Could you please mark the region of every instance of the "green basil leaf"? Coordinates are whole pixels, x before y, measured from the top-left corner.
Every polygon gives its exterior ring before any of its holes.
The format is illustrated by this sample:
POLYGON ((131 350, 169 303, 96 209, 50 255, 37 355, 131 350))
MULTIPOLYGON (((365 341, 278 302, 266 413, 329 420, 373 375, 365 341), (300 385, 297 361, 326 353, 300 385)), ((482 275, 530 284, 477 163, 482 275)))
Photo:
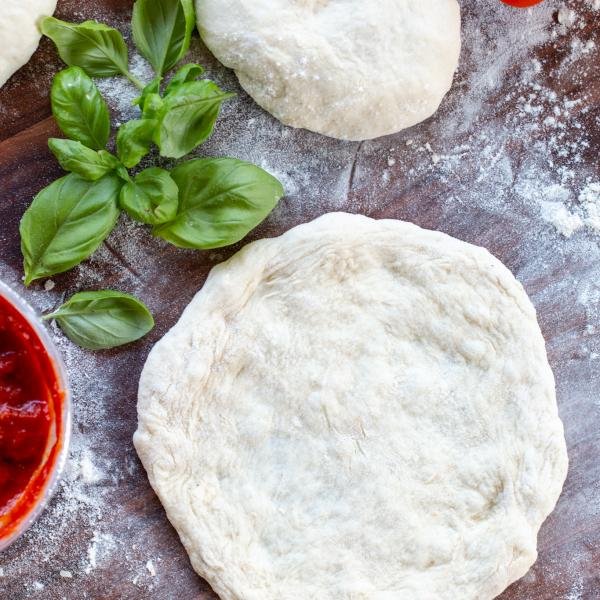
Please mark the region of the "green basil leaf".
POLYGON ((96 151, 90 149, 79 142, 75 141, 55 138, 49 138, 48 143, 49 147, 58 160, 62 168, 67 171, 73 172, 90 181, 95 181, 99 179, 118 168, 120 164, 116 157, 104 150, 96 151))
POLYGON ((34 280, 66 271, 88 258, 99 246, 115 226, 119 214, 118 198, 122 182, 117 176, 109 175, 95 182, 88 181, 75 174, 70 174, 54 182, 39 193, 25 213, 20 223, 21 247, 24 258, 25 284, 29 285, 34 280))
POLYGON ((51 101, 53 115, 63 133, 72 139, 80 142, 90 148, 98 150, 105 147, 110 135, 110 119, 107 105, 96 86, 89 76, 80 67, 71 67, 60 72, 55 76, 51 90, 51 101))
POLYGON ((189 63, 180 68, 172 78, 166 88, 164 93, 167 95, 173 92, 176 88, 185 83, 196 80, 204 73, 205 69, 200 65, 193 63, 189 63))
POLYGON ((126 183, 127 183, 131 182, 131 178, 126 168, 121 164, 120 164, 115 171, 115 174, 119 177, 126 183))
POLYGON ((154 326, 154 319, 145 305, 136 298, 130 295, 110 290, 89 292, 81 292, 74 295, 54 313, 45 316, 44 319, 55 319, 68 338, 81 347, 93 350, 109 349, 135 341, 146 335, 154 326))
POLYGON ((161 156, 172 158, 180 158, 189 153, 208 138, 212 133, 222 102, 236 94, 223 92, 214 82, 207 80, 184 83, 175 87, 171 93, 165 96, 163 104, 157 115, 160 124, 156 130, 154 140, 160 150, 161 156))
POLYGON ((281 183, 267 172, 252 164, 231 158, 215 159, 196 159, 183 163, 171 172, 171 176, 179 188, 179 206, 176 218, 172 221, 154 228, 153 233, 179 247, 188 248, 209 249, 230 245, 242 239, 270 213, 284 193, 281 183))
POLYGON ((120 74, 128 75, 128 54, 126 45, 120 32, 96 21, 87 21, 80 24, 68 23, 52 17, 46 17, 41 20, 40 28, 43 34, 52 39, 56 45, 61 59, 70 66, 78 66, 84 69, 88 75, 96 77, 106 77, 120 74))
POLYGON ((149 153, 152 143, 154 132, 157 125, 156 120, 146 119, 131 120, 120 127, 117 136, 117 154, 122 163, 128 168, 133 168, 149 153))
POLYGON ((143 119, 155 119, 163 105, 163 100, 159 94, 156 93, 152 94, 148 94, 144 101, 143 110, 143 119))
POLYGON ((193 4, 193 0, 137 0, 133 9, 132 27, 134 41, 141 54, 150 62, 157 74, 161 75, 175 66, 188 51, 192 34, 195 24, 195 16, 193 4))
POLYGON ((133 101, 133 105, 139 105, 142 112, 149 96, 159 95, 160 91, 160 86, 162 79, 159 75, 148 84, 144 87, 139 97, 138 97, 133 101))
POLYGON ((160 168, 150 168, 138 173, 133 182, 129 183, 122 188, 120 196, 120 206, 134 219, 150 225, 162 224, 174 219, 177 213, 178 201, 178 188, 168 171, 160 168))

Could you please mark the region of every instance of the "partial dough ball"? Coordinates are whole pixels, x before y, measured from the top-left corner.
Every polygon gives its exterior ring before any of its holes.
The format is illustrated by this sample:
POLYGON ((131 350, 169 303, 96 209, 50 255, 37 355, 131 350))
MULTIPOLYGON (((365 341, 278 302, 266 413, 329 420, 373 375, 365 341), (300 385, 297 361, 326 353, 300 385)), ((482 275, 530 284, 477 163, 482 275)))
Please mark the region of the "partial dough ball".
POLYGON ((56 8, 57 0, 0 0, 0 87, 19 69, 28 62, 38 46, 41 35, 37 27, 39 19, 43 16, 51 16, 56 8))
POLYGON ((349 140, 363 140, 394 133, 423 121, 434 113, 451 86, 460 51, 460 7, 454 0, 197 0, 198 25, 202 37, 207 46, 224 65, 234 69, 242 86, 261 106, 287 125, 304 128, 333 137, 349 140))
POLYGON ((290 230, 281 237, 252 243, 214 270, 173 329, 152 350, 140 380, 135 446, 154 487, 190 556, 193 567, 224 600, 377 600, 490 600, 525 573, 536 559, 536 534, 559 497, 567 468, 566 446, 555 398, 554 383, 534 309, 521 286, 504 266, 486 250, 405 222, 336 213, 290 230))

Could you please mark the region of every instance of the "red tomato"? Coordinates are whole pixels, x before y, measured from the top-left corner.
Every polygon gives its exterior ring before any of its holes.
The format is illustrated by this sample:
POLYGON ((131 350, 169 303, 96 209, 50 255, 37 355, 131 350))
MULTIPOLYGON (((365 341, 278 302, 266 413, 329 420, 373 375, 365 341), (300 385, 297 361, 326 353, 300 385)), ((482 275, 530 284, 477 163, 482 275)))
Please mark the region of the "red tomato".
POLYGON ((501 0, 506 4, 516 7, 523 8, 530 7, 540 3, 543 0, 501 0))

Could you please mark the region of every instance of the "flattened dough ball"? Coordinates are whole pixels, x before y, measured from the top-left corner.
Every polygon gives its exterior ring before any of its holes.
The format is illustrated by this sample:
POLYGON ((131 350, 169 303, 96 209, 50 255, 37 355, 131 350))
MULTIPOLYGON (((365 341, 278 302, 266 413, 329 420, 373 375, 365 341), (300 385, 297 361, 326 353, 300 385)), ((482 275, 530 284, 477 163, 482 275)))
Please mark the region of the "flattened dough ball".
POLYGON ((394 133, 424 120, 433 114, 451 86, 460 51, 460 9, 456 0, 196 0, 200 34, 207 46, 224 65, 234 69, 242 86, 256 102, 285 124, 348 140, 363 140, 394 133))
POLYGON ((198 572, 224 600, 371 600, 378 598, 417 600, 490 600, 527 571, 536 558, 536 535, 559 497, 567 468, 565 441, 555 399, 554 383, 534 309, 520 284, 498 260, 482 249, 405 222, 334 213, 293 229, 280 237, 252 243, 212 272, 175 327, 153 348, 141 377, 138 407, 139 423, 133 440, 149 477, 198 572))
POLYGON ((37 27, 37 23, 42 16, 51 16, 56 8, 57 0, 0 0, 0 87, 20 68, 27 63, 38 46, 41 35, 37 27))

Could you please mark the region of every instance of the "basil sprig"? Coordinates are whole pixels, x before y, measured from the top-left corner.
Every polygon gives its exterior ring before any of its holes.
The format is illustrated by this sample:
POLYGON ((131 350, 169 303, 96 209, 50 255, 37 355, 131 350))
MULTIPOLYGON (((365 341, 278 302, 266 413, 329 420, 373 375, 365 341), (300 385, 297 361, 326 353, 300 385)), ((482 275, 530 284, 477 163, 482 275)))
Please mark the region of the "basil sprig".
POLYGON ((154 319, 145 305, 133 296, 112 290, 78 292, 58 309, 43 318, 55 320, 69 339, 84 348, 95 350, 109 349, 135 341, 147 334, 154 326, 154 319))
MULTIPOLYGON (((223 102, 233 96, 208 79, 200 79, 205 71, 202 66, 192 63, 181 66, 170 78, 168 74, 187 53, 195 21, 193 0, 136 0, 133 12, 133 39, 139 51, 151 64, 156 74, 150 83, 141 82, 129 70, 127 47, 119 31, 93 20, 74 25, 49 16, 41 20, 41 31, 55 42, 60 56, 70 66, 56 75, 51 90, 52 113, 67 139, 51 138, 47 144, 64 170, 71 172, 39 192, 22 218, 20 228, 26 286, 37 280, 67 271, 92 255, 116 225, 121 210, 137 221, 153 227, 153 234, 179 247, 201 249, 219 248, 240 241, 270 213, 285 192, 278 180, 255 165, 231 158, 190 159, 171 170, 147 164, 140 170, 140 161, 150 162, 154 145, 162 157, 180 159, 210 138, 223 102), (124 76, 140 90, 138 117, 120 126, 112 143, 109 108, 91 77, 124 76)), ((139 338, 153 326, 152 317, 138 300, 117 291, 79 293, 51 316, 74 342, 91 349, 110 348, 139 338)))

